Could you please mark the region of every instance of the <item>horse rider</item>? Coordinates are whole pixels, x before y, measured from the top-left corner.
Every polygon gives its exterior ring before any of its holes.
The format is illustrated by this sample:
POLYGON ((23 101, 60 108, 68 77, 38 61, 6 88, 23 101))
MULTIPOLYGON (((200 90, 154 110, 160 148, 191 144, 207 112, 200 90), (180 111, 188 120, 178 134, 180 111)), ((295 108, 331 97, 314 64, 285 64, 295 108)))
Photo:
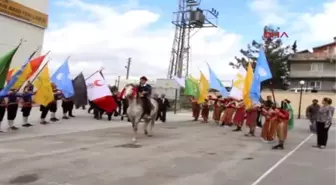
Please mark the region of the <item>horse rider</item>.
POLYGON ((138 90, 141 98, 143 102, 143 109, 144 111, 143 116, 149 116, 151 111, 151 103, 150 98, 152 90, 152 87, 148 84, 147 83, 148 79, 144 76, 143 75, 140 79, 140 83, 139 88, 138 90))

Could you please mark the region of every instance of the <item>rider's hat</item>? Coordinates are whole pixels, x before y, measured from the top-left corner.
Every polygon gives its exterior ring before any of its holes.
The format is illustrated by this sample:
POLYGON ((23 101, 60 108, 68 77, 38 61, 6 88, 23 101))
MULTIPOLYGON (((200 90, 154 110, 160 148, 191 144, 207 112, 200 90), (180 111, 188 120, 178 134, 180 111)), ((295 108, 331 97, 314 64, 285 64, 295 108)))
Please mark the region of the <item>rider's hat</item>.
POLYGON ((144 76, 143 76, 139 79, 142 80, 148 81, 148 79, 144 76))

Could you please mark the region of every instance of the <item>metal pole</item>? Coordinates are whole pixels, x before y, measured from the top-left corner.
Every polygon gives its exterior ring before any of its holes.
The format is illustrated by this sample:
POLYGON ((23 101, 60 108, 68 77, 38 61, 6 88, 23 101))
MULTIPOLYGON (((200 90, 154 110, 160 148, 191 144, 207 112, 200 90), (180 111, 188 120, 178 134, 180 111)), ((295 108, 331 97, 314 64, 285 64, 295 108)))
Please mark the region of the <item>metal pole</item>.
POLYGON ((300 95, 299 100, 298 115, 298 119, 302 118, 301 117, 301 110, 302 98, 303 88, 303 84, 300 84, 300 95))
POLYGON ((131 62, 131 58, 129 58, 127 64, 127 66, 125 66, 126 70, 126 78, 128 81, 129 77, 130 71, 131 62))
POLYGON ((119 91, 120 81, 120 76, 118 76, 117 83, 117 88, 119 91))

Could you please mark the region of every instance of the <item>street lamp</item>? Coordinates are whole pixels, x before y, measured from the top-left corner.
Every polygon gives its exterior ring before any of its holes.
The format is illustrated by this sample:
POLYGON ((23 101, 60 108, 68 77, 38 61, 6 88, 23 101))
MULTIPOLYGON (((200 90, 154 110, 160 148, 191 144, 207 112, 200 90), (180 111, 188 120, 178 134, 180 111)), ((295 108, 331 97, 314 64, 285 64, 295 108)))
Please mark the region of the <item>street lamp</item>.
POLYGON ((298 119, 302 118, 301 117, 301 109, 302 99, 303 87, 305 83, 306 82, 302 80, 299 82, 300 86, 300 95, 299 100, 298 115, 298 119))

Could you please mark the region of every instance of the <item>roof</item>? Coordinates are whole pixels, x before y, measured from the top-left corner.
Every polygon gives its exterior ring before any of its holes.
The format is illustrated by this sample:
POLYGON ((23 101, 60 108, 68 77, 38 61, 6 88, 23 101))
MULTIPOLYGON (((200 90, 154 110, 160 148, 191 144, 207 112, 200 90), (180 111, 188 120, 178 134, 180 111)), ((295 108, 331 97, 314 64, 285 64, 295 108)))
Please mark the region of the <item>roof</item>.
POLYGON ((307 49, 302 51, 296 52, 297 53, 312 53, 307 49))
POLYGON ((327 44, 326 44, 316 47, 312 48, 315 49, 319 49, 324 47, 331 46, 335 45, 336 47, 336 42, 332 42, 327 44))

